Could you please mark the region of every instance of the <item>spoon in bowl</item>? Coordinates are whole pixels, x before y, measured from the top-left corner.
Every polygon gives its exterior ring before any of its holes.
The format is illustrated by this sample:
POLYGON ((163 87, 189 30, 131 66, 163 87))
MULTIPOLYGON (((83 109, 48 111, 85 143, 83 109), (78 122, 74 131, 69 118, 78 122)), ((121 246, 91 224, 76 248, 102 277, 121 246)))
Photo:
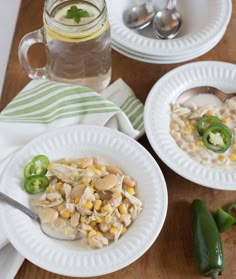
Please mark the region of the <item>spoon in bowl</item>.
POLYGON ((153 5, 152 0, 145 0, 147 1, 143 4, 135 6, 127 10, 124 14, 123 19, 126 26, 131 29, 142 29, 148 26, 152 21, 155 14, 153 7, 153 5))
POLYGON ((176 7, 176 0, 168 0, 167 3, 166 7, 162 10, 158 11, 155 15, 153 19, 153 31, 154 35, 158 38, 165 39, 171 39, 175 37, 178 33, 182 24, 182 19, 181 15, 177 12, 176 7))
POLYGON ((228 99, 233 97, 236 96, 236 93, 226 93, 219 89, 214 87, 208 86, 199 86, 201 87, 197 87, 188 89, 179 95, 179 96, 176 101, 177 103, 182 104, 186 102, 187 100, 196 96, 201 95, 208 94, 216 96, 219 100, 223 102, 228 99))
POLYGON ((18 209, 27 215, 31 218, 39 223, 41 230, 43 233, 52 238, 58 240, 65 240, 67 241, 72 240, 76 240, 81 239, 81 236, 78 234, 66 234, 58 232, 55 232, 55 230, 53 230, 49 224, 46 224, 42 223, 40 218, 39 215, 38 215, 28 208, 21 204, 15 200, 4 194, 0 192, 0 200, 5 202, 10 205, 18 209))

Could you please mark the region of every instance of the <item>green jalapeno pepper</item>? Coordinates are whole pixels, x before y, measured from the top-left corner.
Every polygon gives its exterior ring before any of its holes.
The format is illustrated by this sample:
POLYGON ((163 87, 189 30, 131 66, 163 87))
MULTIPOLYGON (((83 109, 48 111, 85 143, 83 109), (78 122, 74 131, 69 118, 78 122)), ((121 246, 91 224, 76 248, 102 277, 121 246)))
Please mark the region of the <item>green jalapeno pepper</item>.
POLYGON ((217 123, 210 125, 206 130, 205 128, 202 138, 203 142, 206 148, 213 151, 217 153, 222 153, 226 151, 227 151, 231 144, 232 136, 232 132, 227 126, 222 123, 217 123))
POLYGON ((31 176, 27 178, 26 179, 24 185, 25 190, 29 193, 31 194, 35 194, 41 192, 42 192, 46 189, 49 184, 49 181, 47 177, 46 176, 34 175, 35 176, 31 176))
POLYGON ((235 216, 236 212, 236 202, 231 203, 227 208, 227 212, 232 216, 235 216))
POLYGON ((229 228, 234 224, 236 223, 236 220, 232 215, 220 208, 217 208, 214 216, 218 229, 220 233, 225 231, 229 228))
POLYGON ((24 174, 25 178, 27 178, 31 176, 40 175, 45 175, 47 171, 47 169, 49 162, 48 158, 44 155, 36 155, 32 160, 32 161, 27 164, 24 169, 24 174))
POLYGON ((193 247, 194 252, 201 274, 205 276, 213 278, 217 278, 218 274, 221 274, 224 268, 224 258, 222 244, 221 240, 216 223, 213 216, 204 202, 200 200, 194 200, 192 204, 193 220, 193 247))
POLYGON ((197 125, 197 130, 200 136, 202 136, 205 130, 211 125, 215 123, 222 123, 222 121, 218 118, 215 116, 209 115, 207 115, 202 117, 198 120, 197 125))

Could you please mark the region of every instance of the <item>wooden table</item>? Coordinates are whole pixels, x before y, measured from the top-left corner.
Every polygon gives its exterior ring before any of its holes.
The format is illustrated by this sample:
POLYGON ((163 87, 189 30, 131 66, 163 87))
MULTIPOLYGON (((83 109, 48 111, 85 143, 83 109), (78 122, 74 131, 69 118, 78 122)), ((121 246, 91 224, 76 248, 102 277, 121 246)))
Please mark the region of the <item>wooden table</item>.
MULTIPOLYGON (((210 189, 193 183, 179 176, 161 162, 152 149, 146 137, 145 135, 138 141, 145 146, 154 157, 160 166, 166 179, 168 189, 169 203, 167 217, 162 230, 152 247, 140 258, 135 262, 122 270, 100 277, 102 279, 140 279, 144 278, 153 279, 168 279, 201 278, 195 264, 192 251, 191 218, 191 203, 195 198, 199 198, 205 201, 211 210, 215 210, 219 206, 223 207, 231 202, 236 201, 236 192, 230 191, 222 191, 210 189)), ((17 55, 17 50, 20 40, 25 34, 42 26, 42 18, 43 0, 31 1, 33 0, 23 0, 21 6, 10 56, 1 100, 0 109, 4 108, 11 100, 30 80, 19 63, 17 55)), ((128 58, 114 51, 112 52, 113 63, 113 73, 112 80, 122 77, 125 81, 136 93, 143 103, 144 102, 151 88, 157 80, 170 70, 179 66, 184 63, 165 65, 149 64, 136 61, 128 58)), ((233 0, 233 14, 227 30, 223 38, 216 47, 204 55, 187 63, 196 61, 215 60, 236 63, 236 0, 233 0)), ((222 238, 226 263, 224 273, 222 279, 236 278, 236 227, 235 227, 222 234, 222 238)), ((67 279, 71 277, 57 275, 44 270, 25 260, 22 266, 14 279, 67 279)), ((30 51, 30 55, 37 53, 38 60, 36 62, 37 66, 42 66, 44 62, 43 48, 34 46, 30 51)))

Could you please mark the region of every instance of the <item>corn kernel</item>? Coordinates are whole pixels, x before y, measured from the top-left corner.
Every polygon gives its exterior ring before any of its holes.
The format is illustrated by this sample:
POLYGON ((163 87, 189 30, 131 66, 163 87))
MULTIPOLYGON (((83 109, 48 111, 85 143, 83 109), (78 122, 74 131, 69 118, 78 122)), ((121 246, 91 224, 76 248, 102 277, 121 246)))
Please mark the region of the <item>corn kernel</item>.
POLYGON ((109 231, 110 231, 111 234, 116 235, 118 233, 118 229, 115 227, 111 227, 109 231))
POLYGON ((96 231, 96 236, 103 236, 102 232, 98 231, 96 231))
POLYGON ((189 132, 193 132, 193 131, 195 127, 195 126, 188 121, 186 121, 185 124, 185 128, 184 129, 185 131, 191 133, 189 132))
POLYGON ((86 221, 86 220, 85 216, 81 216, 80 219, 80 223, 85 223, 86 221))
POLYGON ((189 143, 188 147, 189 147, 190 150, 194 151, 195 149, 195 145, 193 143, 189 143))
POLYGON ((94 204, 90 201, 89 201, 85 203, 84 206, 85 209, 92 209, 93 205, 94 204))
POLYGON ((60 192, 61 191, 63 187, 63 183, 61 182, 60 182, 56 184, 56 190, 60 192))
POLYGON ((94 208, 97 210, 100 210, 102 205, 102 200, 95 200, 94 208))
POLYGON ((105 217, 104 216, 100 216, 96 218, 96 222, 99 223, 104 223, 105 221, 105 217))
POLYGON ((98 175, 101 175, 101 170, 100 170, 96 168, 95 168, 94 172, 98 175))
POLYGON ((88 181, 86 179, 82 179, 81 183, 85 186, 90 186, 88 181))
POLYGON ((127 209, 125 205, 126 204, 121 204, 121 206, 120 204, 118 208, 120 213, 121 214, 127 214, 127 209))
POLYGON ((226 118, 222 119, 222 122, 226 124, 227 124, 231 122, 231 118, 229 117, 224 117, 226 118))
POLYGON ((67 161, 63 159, 59 161, 60 164, 64 164, 65 165, 70 166, 70 162, 67 161))
POLYGON ((58 210, 60 214, 65 208, 66 208, 64 204, 62 204, 58 206, 58 210))
POLYGON ((91 188, 91 189, 94 194, 94 190, 95 184, 94 183, 91 183, 87 185, 91 188))
POLYGON ((98 170, 102 171, 106 170, 106 167, 103 165, 98 165, 97 168, 98 170))
POLYGON ((95 221, 91 221, 90 224, 93 228, 94 227, 97 225, 97 222, 95 221))
POLYGON ((135 193, 135 191, 133 187, 129 187, 128 186, 127 191, 130 195, 134 195, 135 193))
POLYGON ((219 161, 224 161, 225 160, 225 156, 221 155, 219 155, 218 158, 219 161))
POLYGON ((203 147, 204 145, 203 141, 199 139, 199 140, 196 141, 196 143, 199 147, 203 147))
POLYGON ((125 227, 123 227, 121 234, 125 234, 127 230, 127 228, 125 227))
POLYGON ((89 170, 90 170, 99 175, 101 174, 101 170, 98 169, 94 166, 90 165, 86 168, 89 170))
POLYGON ((172 122, 170 125, 170 129, 174 131, 177 131, 178 129, 178 125, 176 123, 172 122))
POLYGON ((83 169, 83 164, 79 163, 77 163, 77 167, 80 169, 83 169))
POLYGON ((51 193, 52 189, 51 190, 51 186, 48 186, 46 190, 47 193, 51 193))
POLYGON ((64 209, 61 213, 60 211, 60 214, 63 218, 68 219, 71 217, 71 213, 68 209, 64 209))
POLYGON ((236 154, 231 154, 229 157, 230 160, 232 161, 236 161, 236 154))
POLYGON ((108 212, 110 214, 114 213, 113 212, 113 210, 111 206, 112 205, 107 204, 105 205, 101 208, 102 213, 103 212, 108 212))
POLYGON ((88 236, 89 238, 95 236, 96 236, 96 231, 95 230, 91 230, 90 232, 89 230, 88 236))
POLYGON ((115 192, 113 195, 114 198, 121 200, 122 198, 122 196, 120 192, 115 192))
POLYGON ((80 200, 80 197, 76 197, 74 201, 76 203, 74 204, 79 204, 80 200))

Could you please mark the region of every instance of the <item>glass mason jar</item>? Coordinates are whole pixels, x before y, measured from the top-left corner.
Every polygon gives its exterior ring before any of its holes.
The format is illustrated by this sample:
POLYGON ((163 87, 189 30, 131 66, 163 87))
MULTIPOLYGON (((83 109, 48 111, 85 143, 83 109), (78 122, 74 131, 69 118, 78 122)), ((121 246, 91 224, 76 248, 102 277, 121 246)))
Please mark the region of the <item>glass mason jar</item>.
POLYGON ((44 26, 40 29, 32 32, 24 36, 21 41, 19 47, 19 60, 30 77, 34 79, 41 78, 46 78, 57 81, 86 86, 98 92, 102 91, 109 83, 111 78, 111 45, 110 28, 107 16, 107 12, 105 0, 46 0, 44 7, 43 18, 44 26), (47 61, 45 66, 41 68, 33 68, 28 59, 28 50, 34 43, 44 43, 46 48, 47 57, 47 61))

